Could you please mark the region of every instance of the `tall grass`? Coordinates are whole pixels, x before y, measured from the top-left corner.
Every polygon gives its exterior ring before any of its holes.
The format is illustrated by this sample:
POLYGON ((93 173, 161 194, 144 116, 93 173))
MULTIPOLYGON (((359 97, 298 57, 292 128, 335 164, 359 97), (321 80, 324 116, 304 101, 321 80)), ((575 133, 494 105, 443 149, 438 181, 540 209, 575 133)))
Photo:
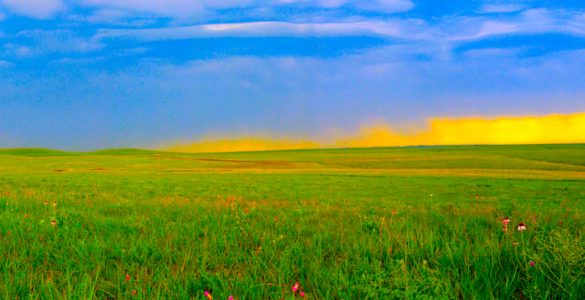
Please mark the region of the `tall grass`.
MULTIPOLYGON (((584 181, 438 176, 411 176, 336 174, 163 174, 150 171, 117 173, 66 173, 5 172, 0 178, 0 294, 4 299, 204 299, 204 291, 210 291, 214 299, 227 299, 231 294, 237 299, 291 299, 299 296, 290 289, 298 281, 309 299, 408 299, 412 298, 477 299, 582 299, 585 294, 584 181), (507 232, 503 230, 503 217, 511 218, 507 232), (519 222, 526 224, 527 230, 517 231, 519 222)), ((52 163, 54 158, 44 158, 43 163, 52 163)))

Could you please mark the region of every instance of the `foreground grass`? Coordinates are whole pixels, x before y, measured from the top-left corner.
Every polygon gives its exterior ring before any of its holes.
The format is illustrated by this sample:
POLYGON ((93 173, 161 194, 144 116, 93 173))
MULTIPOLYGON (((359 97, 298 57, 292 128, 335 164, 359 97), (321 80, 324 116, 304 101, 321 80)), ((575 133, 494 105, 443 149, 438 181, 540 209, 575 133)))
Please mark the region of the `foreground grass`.
POLYGON ((211 290, 215 299, 268 299, 293 298, 292 285, 298 281, 308 298, 326 299, 411 298, 548 298, 581 299, 585 293, 585 215, 585 191, 583 146, 520 146, 511 148, 499 147, 345 150, 189 155, 125 151, 70 155, 56 152, 13 151, 0 156, 0 294, 5 299, 114 298, 203 298, 204 290, 211 290), (508 231, 501 230, 504 216, 511 219, 508 231), (528 230, 516 231, 516 224, 524 222, 528 230))

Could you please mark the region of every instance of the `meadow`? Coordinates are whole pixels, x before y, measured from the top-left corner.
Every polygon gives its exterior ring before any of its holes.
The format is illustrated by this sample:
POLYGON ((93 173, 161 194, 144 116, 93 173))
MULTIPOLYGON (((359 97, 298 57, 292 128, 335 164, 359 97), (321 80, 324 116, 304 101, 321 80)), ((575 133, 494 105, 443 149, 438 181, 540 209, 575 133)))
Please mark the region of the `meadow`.
POLYGON ((392 299, 584 299, 585 293, 585 145, 537 145, 529 146, 464 146, 352 149, 190 154, 126 149, 80 153, 35 149, 0 149, 0 297, 7 299, 227 299, 392 299))

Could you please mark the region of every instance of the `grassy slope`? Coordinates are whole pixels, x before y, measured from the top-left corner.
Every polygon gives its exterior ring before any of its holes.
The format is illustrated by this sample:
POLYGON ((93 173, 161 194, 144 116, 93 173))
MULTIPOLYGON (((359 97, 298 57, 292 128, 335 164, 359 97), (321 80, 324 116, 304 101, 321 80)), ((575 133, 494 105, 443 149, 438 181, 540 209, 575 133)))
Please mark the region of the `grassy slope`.
POLYGON ((0 235, 1 267, 0 291, 6 298, 45 297, 130 297, 134 289, 139 297, 148 299, 172 295, 179 298, 200 297, 205 289, 213 289, 216 298, 225 299, 230 293, 239 298, 260 299, 290 297, 290 286, 299 279, 310 298, 399 298, 421 295, 472 298, 490 296, 500 298, 527 296, 577 298, 585 292, 584 269, 585 243, 582 236, 585 222, 585 145, 540 146, 486 146, 287 151, 248 153, 192 154, 155 152, 127 149, 84 153, 66 153, 41 150, 4 150, 0 156, 0 235), (501 232, 501 217, 510 215, 513 225, 524 220, 530 229, 525 232, 501 232), (55 229, 50 223, 54 218, 58 223, 55 229), (537 263, 533 268, 528 263, 531 259, 537 263), (133 278, 125 283, 126 273, 133 278))

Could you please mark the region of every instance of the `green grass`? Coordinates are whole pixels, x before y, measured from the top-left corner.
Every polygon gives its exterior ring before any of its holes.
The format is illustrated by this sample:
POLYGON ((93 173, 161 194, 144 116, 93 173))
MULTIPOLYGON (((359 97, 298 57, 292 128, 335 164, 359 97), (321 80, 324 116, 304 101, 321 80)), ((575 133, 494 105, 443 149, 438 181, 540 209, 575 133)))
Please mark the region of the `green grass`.
POLYGON ((129 149, 79 153, 34 149, 0 150, 0 297, 7 299, 121 299, 203 299, 204 290, 211 290, 215 299, 273 299, 294 299, 291 288, 298 280, 309 299, 408 299, 413 298, 508 299, 521 298, 582 299, 585 294, 585 145, 542 145, 538 146, 480 146, 287 151, 202 154, 170 153, 129 149), (509 231, 503 232, 501 218, 508 216, 511 220, 509 231), (523 221, 529 229, 520 233, 515 226, 523 221))

